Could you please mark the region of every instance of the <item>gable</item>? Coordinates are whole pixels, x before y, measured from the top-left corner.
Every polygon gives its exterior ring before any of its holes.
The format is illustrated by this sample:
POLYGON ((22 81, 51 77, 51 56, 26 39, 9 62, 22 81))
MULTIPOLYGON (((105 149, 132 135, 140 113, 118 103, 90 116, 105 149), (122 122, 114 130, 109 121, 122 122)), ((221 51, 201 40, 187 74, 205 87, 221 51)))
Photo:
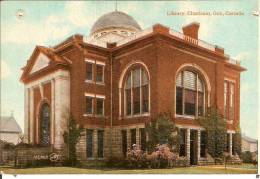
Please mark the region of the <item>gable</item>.
POLYGON ((22 131, 20 127, 17 122, 12 116, 8 117, 1 116, 0 119, 1 121, 0 132, 14 132, 21 133, 22 131))
POLYGON ((36 59, 31 71, 30 74, 40 70, 48 66, 50 61, 50 60, 47 56, 42 53, 40 53, 36 59))

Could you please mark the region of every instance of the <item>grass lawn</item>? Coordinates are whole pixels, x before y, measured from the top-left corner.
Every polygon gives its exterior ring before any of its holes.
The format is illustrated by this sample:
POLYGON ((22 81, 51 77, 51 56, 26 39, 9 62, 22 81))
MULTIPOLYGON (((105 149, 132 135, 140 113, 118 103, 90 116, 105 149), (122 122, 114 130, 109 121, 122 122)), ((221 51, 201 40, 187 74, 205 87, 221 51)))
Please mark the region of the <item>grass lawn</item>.
POLYGON ((134 170, 128 169, 86 169, 82 168, 62 167, 48 167, 34 168, 18 169, 7 167, 0 167, 0 170, 7 174, 255 174, 257 173, 257 169, 253 166, 248 167, 248 165, 234 166, 228 166, 226 170, 223 165, 215 165, 213 166, 198 166, 181 168, 165 169, 140 169, 134 170))

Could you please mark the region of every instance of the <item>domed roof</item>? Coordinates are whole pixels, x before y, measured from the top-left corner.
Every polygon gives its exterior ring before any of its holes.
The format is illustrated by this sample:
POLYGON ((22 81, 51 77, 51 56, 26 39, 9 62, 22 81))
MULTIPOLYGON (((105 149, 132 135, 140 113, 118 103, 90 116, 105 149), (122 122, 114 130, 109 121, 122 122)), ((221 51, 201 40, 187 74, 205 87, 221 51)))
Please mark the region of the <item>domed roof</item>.
POLYGON ((116 28, 118 27, 129 28, 135 30, 141 30, 141 28, 137 22, 132 17, 125 13, 119 11, 115 11, 103 15, 96 21, 92 27, 91 31, 91 35, 92 34, 97 31, 102 29, 114 27, 116 28))

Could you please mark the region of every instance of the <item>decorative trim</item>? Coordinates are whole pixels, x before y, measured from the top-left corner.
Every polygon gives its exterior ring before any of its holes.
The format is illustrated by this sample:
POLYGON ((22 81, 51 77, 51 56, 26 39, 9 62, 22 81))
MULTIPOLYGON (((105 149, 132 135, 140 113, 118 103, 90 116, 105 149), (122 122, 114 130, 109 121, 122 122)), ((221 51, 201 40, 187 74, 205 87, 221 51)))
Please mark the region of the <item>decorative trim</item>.
POLYGON ((96 63, 97 65, 101 65, 105 66, 106 64, 104 62, 98 61, 96 59, 96 63))
POLYGON ((100 61, 98 60, 94 60, 87 58, 85 58, 85 62, 86 62, 94 64, 101 65, 105 66, 106 65, 105 62, 100 61))
POLYGON ((209 58, 199 55, 189 51, 178 48, 171 45, 170 48, 172 48, 185 53, 192 55, 196 57, 198 57, 208 61, 212 63, 217 63, 217 62, 209 58))
POLYGON ((225 77, 224 76, 224 81, 233 82, 231 83, 236 83, 236 80, 234 79, 229 78, 225 77))
POLYGON ((94 99, 95 95, 96 94, 90 93, 85 93, 85 96, 89 97, 93 97, 94 99))
POLYGON ((86 58, 85 57, 85 62, 91 63, 95 64, 95 60, 90 59, 86 58))
POLYGON ((107 97, 104 95, 100 95, 96 94, 96 98, 98 98, 105 99, 107 97))
POLYGON ((40 83, 45 82, 47 83, 48 82, 52 79, 58 77, 62 77, 66 78, 69 77, 70 73, 69 75, 69 71, 65 70, 58 70, 54 72, 39 79, 25 85, 26 88, 34 87, 39 85, 40 83))

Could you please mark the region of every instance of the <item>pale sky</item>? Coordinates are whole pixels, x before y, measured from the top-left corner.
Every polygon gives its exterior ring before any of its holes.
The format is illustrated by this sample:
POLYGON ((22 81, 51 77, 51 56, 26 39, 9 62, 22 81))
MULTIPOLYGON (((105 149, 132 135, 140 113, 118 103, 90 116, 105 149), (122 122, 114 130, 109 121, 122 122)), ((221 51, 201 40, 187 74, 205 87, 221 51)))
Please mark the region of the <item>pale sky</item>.
MULTIPOLYGON (((137 1, 129 2, 118 1, 118 10, 125 12, 132 16, 140 24, 143 29, 150 27, 154 24, 159 23, 181 32, 181 27, 191 22, 196 21, 200 23, 199 38, 208 42, 225 48, 225 52, 233 58, 241 60, 241 65, 248 70, 241 74, 241 107, 240 115, 242 132, 251 137, 257 138, 257 124, 259 104, 258 101, 258 85, 259 79, 257 58, 258 46, 258 18, 252 15, 252 11, 257 10, 258 5, 256 0, 247 1, 243 0, 239 1, 201 1, 197 2, 171 1, 153 1, 141 2, 137 1), (170 16, 166 13, 170 11, 174 11, 178 12, 183 11, 210 11, 211 13, 218 11, 242 11, 244 15, 238 16, 170 16)), ((14 111, 14 115, 21 127, 23 128, 24 112, 24 97, 23 84, 19 82, 21 73, 21 69, 26 63, 36 45, 53 46, 71 35, 78 33, 87 36, 95 20, 103 14, 115 10, 115 2, 111 1, 95 1, 79 2, 53 1, 37 2, 33 1, 9 2, 1 2, 1 109, 1 115, 10 115, 11 111, 14 111), (16 15, 19 10, 24 11, 24 16, 19 19, 16 15)))

